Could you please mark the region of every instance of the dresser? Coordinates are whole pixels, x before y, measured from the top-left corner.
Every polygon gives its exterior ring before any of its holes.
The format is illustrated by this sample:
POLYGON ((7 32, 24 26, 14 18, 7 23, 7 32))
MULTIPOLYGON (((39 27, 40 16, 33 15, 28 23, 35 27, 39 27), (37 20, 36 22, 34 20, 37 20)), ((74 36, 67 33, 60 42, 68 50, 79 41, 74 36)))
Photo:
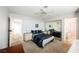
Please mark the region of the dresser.
POLYGON ((50 36, 50 31, 43 31, 44 34, 49 34, 50 36))
POLYGON ((23 40, 25 41, 32 40, 32 33, 24 33, 23 36, 23 40))

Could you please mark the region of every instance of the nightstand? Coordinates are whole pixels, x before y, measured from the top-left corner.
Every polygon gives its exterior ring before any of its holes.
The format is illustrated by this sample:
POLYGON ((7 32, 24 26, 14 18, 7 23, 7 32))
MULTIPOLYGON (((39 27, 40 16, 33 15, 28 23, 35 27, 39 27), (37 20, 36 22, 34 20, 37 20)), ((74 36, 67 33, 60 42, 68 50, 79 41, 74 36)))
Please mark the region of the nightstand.
POLYGON ((25 41, 32 40, 32 33, 24 33, 23 36, 23 40, 25 41))
POLYGON ((47 34, 47 31, 43 31, 44 34, 47 34))
POLYGON ((49 34, 50 36, 50 31, 43 31, 44 34, 49 34))

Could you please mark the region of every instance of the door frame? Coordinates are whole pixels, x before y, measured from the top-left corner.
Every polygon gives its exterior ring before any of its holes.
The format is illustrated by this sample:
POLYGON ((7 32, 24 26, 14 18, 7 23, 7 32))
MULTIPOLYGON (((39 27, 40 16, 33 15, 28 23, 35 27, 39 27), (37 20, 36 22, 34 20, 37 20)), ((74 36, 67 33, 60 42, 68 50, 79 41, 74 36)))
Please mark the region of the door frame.
POLYGON ((10 47, 10 17, 8 17, 8 47, 10 47))
POLYGON ((12 47, 11 46, 10 42, 11 43, 10 39, 11 41, 11 33, 13 30, 11 28, 11 19, 12 21, 11 17, 8 17, 8 47, 12 47))

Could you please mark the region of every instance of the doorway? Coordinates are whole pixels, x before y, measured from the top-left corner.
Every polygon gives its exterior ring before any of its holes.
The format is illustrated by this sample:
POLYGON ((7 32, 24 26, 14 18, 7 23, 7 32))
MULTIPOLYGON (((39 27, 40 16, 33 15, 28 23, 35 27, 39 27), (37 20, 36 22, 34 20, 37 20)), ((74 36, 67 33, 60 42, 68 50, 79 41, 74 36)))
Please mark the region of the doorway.
POLYGON ((11 17, 10 16, 9 23, 9 45, 8 43, 9 47, 22 43, 21 42, 22 39, 23 41, 22 32, 22 20, 17 18, 11 17))
POLYGON ((67 18, 69 19, 65 19, 65 27, 64 25, 65 29, 65 39, 68 43, 72 44, 74 41, 75 39, 76 41, 76 27, 77 23, 76 20, 78 19, 74 18, 67 18))

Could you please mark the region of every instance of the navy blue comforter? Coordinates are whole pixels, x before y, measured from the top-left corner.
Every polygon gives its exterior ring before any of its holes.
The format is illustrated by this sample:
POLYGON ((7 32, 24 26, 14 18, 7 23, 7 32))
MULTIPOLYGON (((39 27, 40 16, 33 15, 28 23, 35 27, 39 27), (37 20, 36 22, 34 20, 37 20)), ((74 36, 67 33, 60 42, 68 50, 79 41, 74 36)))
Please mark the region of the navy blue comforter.
POLYGON ((42 47, 42 44, 43 40, 47 39, 52 36, 50 35, 46 35, 48 34, 40 33, 42 34, 33 35, 33 41, 40 47, 42 47))

